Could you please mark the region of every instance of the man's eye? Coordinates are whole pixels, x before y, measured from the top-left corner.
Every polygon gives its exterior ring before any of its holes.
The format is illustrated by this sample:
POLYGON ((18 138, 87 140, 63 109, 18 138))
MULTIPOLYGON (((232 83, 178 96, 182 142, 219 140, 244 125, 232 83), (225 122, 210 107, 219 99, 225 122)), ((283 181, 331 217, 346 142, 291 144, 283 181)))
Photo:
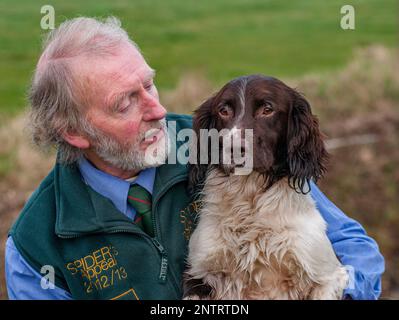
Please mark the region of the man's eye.
POLYGON ((129 110, 130 104, 128 105, 123 106, 119 108, 118 109, 118 113, 125 113, 129 110))
POLYGON ((232 109, 229 105, 225 104, 221 106, 218 111, 221 116, 224 117, 228 117, 232 115, 233 114, 233 110, 232 109))
POLYGON ((146 91, 151 91, 153 89, 154 85, 155 84, 151 83, 144 86, 144 87, 146 91))
POLYGON ((137 103, 137 95, 136 93, 132 93, 126 98, 117 110, 118 113, 122 114, 127 113, 130 109, 132 107, 136 105, 137 103))

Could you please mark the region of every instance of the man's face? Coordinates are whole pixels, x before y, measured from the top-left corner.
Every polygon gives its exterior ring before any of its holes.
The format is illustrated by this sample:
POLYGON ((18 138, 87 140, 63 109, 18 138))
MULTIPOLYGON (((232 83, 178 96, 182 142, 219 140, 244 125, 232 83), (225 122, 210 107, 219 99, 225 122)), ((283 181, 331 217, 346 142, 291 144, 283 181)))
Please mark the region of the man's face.
POLYGON ((91 93, 87 98, 87 118, 95 133, 89 134, 90 148, 103 160, 115 167, 125 170, 139 170, 156 165, 165 160, 166 156, 166 137, 167 133, 165 120, 166 110, 160 103, 158 93, 153 81, 155 73, 147 64, 142 56, 133 45, 125 44, 116 50, 115 56, 95 59, 81 66, 87 77, 87 83, 82 85, 91 93), (154 150, 157 157, 154 162, 154 150))

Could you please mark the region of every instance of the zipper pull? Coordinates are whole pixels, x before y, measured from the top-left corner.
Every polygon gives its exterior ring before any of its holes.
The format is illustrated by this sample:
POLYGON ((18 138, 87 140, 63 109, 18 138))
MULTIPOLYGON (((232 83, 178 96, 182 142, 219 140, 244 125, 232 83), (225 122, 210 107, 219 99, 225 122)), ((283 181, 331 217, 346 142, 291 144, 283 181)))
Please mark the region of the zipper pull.
POLYGON ((152 237, 152 241, 155 246, 160 253, 161 255, 161 263, 160 267, 159 280, 161 283, 165 283, 167 278, 167 273, 168 263, 167 252, 157 239, 153 238, 152 237))

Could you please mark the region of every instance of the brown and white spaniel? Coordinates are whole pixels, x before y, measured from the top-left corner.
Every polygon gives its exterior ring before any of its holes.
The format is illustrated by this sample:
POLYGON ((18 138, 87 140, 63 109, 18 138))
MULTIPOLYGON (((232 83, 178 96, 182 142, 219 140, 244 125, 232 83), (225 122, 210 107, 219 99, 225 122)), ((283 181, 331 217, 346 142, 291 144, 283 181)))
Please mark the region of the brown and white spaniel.
MULTIPOLYGON (((189 242, 188 268, 184 278, 184 299, 340 299, 348 282, 348 273, 337 258, 326 234, 326 224, 318 211, 310 194, 310 180, 318 180, 325 170, 327 155, 316 117, 312 115, 310 106, 303 96, 277 79, 260 75, 253 75, 233 79, 195 111, 193 126, 198 138, 200 129, 243 129, 253 129, 252 151, 242 147, 241 152, 251 151, 253 155, 253 171, 247 175, 237 175, 233 173, 235 164, 191 164, 190 169, 190 189, 200 198, 199 222, 189 242)), ((197 154, 201 153, 201 144, 198 139, 197 154)), ((220 147, 222 155, 224 148, 223 143, 220 147)), ((240 135, 242 141, 247 138, 240 135)))

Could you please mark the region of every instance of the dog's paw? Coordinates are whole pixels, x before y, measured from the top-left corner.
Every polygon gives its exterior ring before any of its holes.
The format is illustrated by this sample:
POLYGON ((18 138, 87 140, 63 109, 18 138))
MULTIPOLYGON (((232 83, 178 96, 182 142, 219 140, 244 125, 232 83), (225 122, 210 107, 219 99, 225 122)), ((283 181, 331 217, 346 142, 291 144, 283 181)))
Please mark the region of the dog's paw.
POLYGON ((312 295, 312 299, 319 300, 341 300, 343 297, 343 293, 349 282, 349 275, 345 267, 341 266, 334 272, 329 281, 325 284, 318 287, 313 291, 312 295))
POLYGON ((342 299, 344 290, 347 288, 350 280, 348 270, 343 266, 341 266, 337 272, 336 275, 336 279, 337 283, 336 288, 336 293, 337 299, 342 299))

